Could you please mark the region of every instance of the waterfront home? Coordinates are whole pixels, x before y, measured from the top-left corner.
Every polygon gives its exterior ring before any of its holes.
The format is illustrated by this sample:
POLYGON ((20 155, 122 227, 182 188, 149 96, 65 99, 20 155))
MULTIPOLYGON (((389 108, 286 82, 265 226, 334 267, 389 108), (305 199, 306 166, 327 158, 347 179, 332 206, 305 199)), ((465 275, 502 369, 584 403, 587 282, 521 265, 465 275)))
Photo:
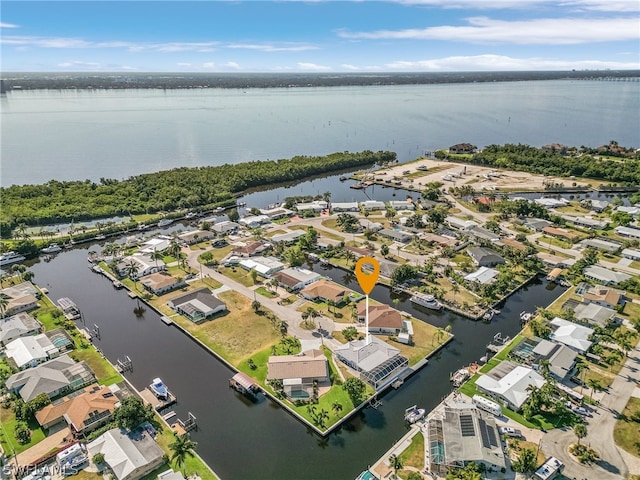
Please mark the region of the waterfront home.
POLYGON ((355 340, 335 349, 334 353, 341 362, 353 370, 360 379, 368 383, 377 391, 394 381, 408 366, 408 359, 401 354, 399 349, 388 344, 373 335, 369 339, 355 340))
POLYGON ((640 262, 640 250, 637 250, 629 248, 626 248, 622 250, 621 254, 623 258, 629 259, 633 261, 637 261, 640 262))
POLYGON ((616 206, 615 212, 618 212, 627 213, 633 216, 634 217, 638 217, 640 214, 640 207, 636 206, 625 206, 621 205, 617 207, 616 206))
POLYGON ((444 478, 449 470, 461 468, 468 462, 473 462, 484 465, 496 471, 506 467, 505 457, 501 447, 501 441, 499 432, 494 416, 477 408, 474 404, 455 401, 442 404, 428 417, 427 426, 423 430, 430 454, 427 468, 431 474, 440 478, 444 478))
POLYGON ((7 302, 4 308, 4 315, 12 315, 23 312, 27 312, 38 308, 38 300, 41 295, 39 290, 30 282, 23 282, 0 290, 0 294, 7 302))
POLYGON ((477 222, 470 220, 464 220, 454 216, 447 216, 445 219, 445 223, 450 227, 459 230, 465 231, 471 228, 480 226, 477 222))
POLYGON ((239 224, 249 229, 258 228, 264 225, 271 223, 270 217, 266 215, 250 215, 242 218, 238 220, 239 224))
POLYGON ((17 338, 30 336, 35 334, 42 333, 43 327, 39 321, 26 313, 22 312, 0 320, 0 345, 6 345, 17 338))
POLYGON ((391 208, 397 211, 411 211, 415 210, 415 206, 412 201, 408 200, 404 200, 406 201, 390 201, 389 204, 390 208, 391 208))
POLYGON ((227 220, 216 223, 213 223, 210 227, 212 231, 219 235, 224 235, 235 232, 240 229, 240 225, 232 221, 227 220))
POLYGON ((325 201, 315 201, 307 203, 298 203, 294 206, 298 212, 311 211, 315 213, 319 213, 328 208, 328 203, 325 201))
POLYGON ((465 276, 464 279, 468 282, 472 283, 477 282, 480 284, 486 284, 493 283, 498 276, 499 275, 499 271, 495 269, 483 266, 478 268, 477 270, 465 276))
POLYGON ((554 198, 543 197, 532 200, 537 204, 542 206, 548 209, 553 209, 563 207, 569 205, 569 201, 563 198, 554 198))
POLYGON ((226 304, 217 298, 212 291, 205 287, 174 297, 167 302, 168 306, 178 313, 188 318, 195 323, 199 323, 214 316, 219 312, 223 312, 227 309, 226 304))
POLYGON ((474 154, 477 150, 477 146, 473 145, 469 143, 459 143, 449 147, 449 153, 454 154, 474 154))
POLYGON ((547 220, 534 217, 528 217, 523 219, 523 222, 526 227, 530 229, 538 232, 542 231, 546 227, 550 227, 554 224, 547 220))
POLYGON ((480 226, 474 226, 466 230, 467 235, 472 239, 476 241, 485 240, 492 243, 496 243, 500 241, 500 236, 492 231, 480 226))
POLYGON ((579 237, 577 234, 570 232, 565 229, 553 227, 550 226, 542 228, 542 232, 550 236, 561 238, 571 241, 579 237))
POLYGON ((42 393, 48 394, 49 398, 53 398, 63 393, 74 391, 95 382, 95 377, 92 371, 84 361, 77 363, 66 354, 65 354, 29 369, 24 370, 10 376, 6 381, 6 387, 10 392, 19 394, 25 402, 29 402, 42 393))
POLYGON ((138 250, 141 253, 150 256, 157 252, 162 252, 168 249, 172 241, 172 237, 164 235, 160 235, 150 239, 142 243, 138 250))
POLYGON ((275 244, 276 243, 282 243, 286 245, 291 245, 297 242, 299 238, 306 235, 306 232, 303 230, 295 230, 281 234, 277 234, 270 238, 270 241, 275 244))
POLYGON ((593 286, 583 282, 576 290, 576 294, 582 295, 583 302, 586 302, 607 307, 613 309, 615 309, 617 305, 625 303, 625 292, 608 287, 600 286, 599 285, 593 286))
POLYGON ((580 227, 590 229, 605 229, 609 225, 609 221, 594 219, 590 217, 581 217, 575 216, 563 215, 561 218, 577 227, 580 227))
POLYGON ((356 257, 360 258, 361 257, 369 257, 373 256, 374 251, 370 249, 366 248, 358 247, 348 245, 344 245, 344 249, 353 253, 356 257))
POLYGON ((367 201, 360 202, 360 208, 364 211, 370 212, 373 211, 384 211, 386 210, 386 206, 384 202, 380 201, 372 200, 365 200, 367 201))
POLYGON ((631 276, 625 273, 615 271, 596 265, 592 265, 584 269, 583 273, 585 277, 589 279, 605 285, 616 285, 631 278, 631 276))
POLYGON ((280 219, 285 218, 289 218, 295 215, 294 211, 286 208, 280 207, 274 207, 276 208, 263 209, 259 209, 260 213, 268 217, 271 221, 280 219))
POLYGON ((545 379, 539 374, 531 368, 514 362, 505 360, 488 372, 477 379, 476 386, 480 391, 504 404, 509 408, 515 411, 519 411, 530 395, 530 391, 529 387, 541 388, 545 383, 545 379))
POLYGON ((359 206, 358 202, 331 202, 331 208, 333 212, 359 212, 359 206))
POLYGON ((257 255, 271 249, 271 245, 272 244, 258 240, 257 241, 247 242, 237 242, 233 243, 233 247, 230 255, 241 257, 249 257, 257 255))
POLYGON ((413 237, 411 234, 404 231, 399 231, 388 229, 382 228, 384 229, 379 230, 378 234, 382 237, 387 238, 396 242, 405 244, 410 242, 413 237))
POLYGON ((10 342, 6 346, 6 356, 14 361, 19 370, 34 367, 58 355, 60 350, 54 345, 46 334, 42 333, 36 335, 18 338, 10 342))
POLYGON ((137 280, 142 277, 161 271, 165 271, 167 267, 164 263, 154 259, 147 255, 139 253, 137 253, 123 258, 116 266, 116 273, 121 277, 129 276, 133 280, 137 280), (134 265, 137 270, 136 272, 132 273, 130 269, 130 265, 134 265))
POLYGON ((592 325, 597 325, 601 327, 604 327, 612 322, 618 322, 616 315, 616 311, 610 308, 592 303, 580 303, 574 307, 575 318, 586 322, 592 325))
POLYGON ((119 405, 120 399, 114 395, 110 388, 105 386, 91 385, 82 390, 48 405, 35 413, 35 417, 42 428, 48 429, 65 421, 71 433, 75 436, 84 435, 109 422, 115 409, 119 405))
POLYGON ((162 465, 164 461, 164 452, 150 435, 138 432, 129 434, 117 427, 107 431, 95 440, 87 444, 87 450, 91 458, 99 453, 104 456, 104 460, 117 480, 137 480, 162 465))
POLYGON ((564 145, 556 143, 553 144, 550 144, 544 145, 540 148, 545 152, 550 153, 557 153, 562 155, 566 155, 568 147, 564 145))
MULTIPOLYGON (((377 334, 397 335, 403 330, 403 321, 400 312, 384 304, 378 305, 369 305, 369 333, 377 334)), ((358 321, 364 322, 366 315, 366 302, 359 302, 357 305, 357 313, 358 321)))
POLYGON ((187 286, 187 284, 184 278, 177 278, 172 276, 165 272, 159 272, 141 277, 139 281, 146 290, 157 296, 162 295, 170 291, 187 286))
POLYGON ((307 286, 300 292, 303 297, 309 300, 314 301, 326 302, 331 301, 337 305, 344 302, 348 299, 349 290, 327 280, 320 280, 307 286))
POLYGON ((256 256, 250 258, 240 259, 238 264, 247 271, 256 270, 260 276, 268 278, 285 267, 285 264, 274 257, 270 256, 256 256))
POLYGON ((556 316, 549 324, 553 331, 548 339, 565 345, 579 353, 584 353, 588 351, 593 342, 589 340, 594 331, 593 329, 568 321, 556 316))
POLYGON ((182 243, 188 245, 192 245, 215 238, 216 234, 213 230, 195 230, 182 233, 178 235, 178 240, 182 243))
POLYGON ((563 277, 564 270, 556 267, 551 270, 547 276, 547 280, 555 282, 559 280, 563 277))
POLYGON ((383 225, 382 224, 377 222, 373 222, 367 219, 360 219, 359 221, 361 229, 364 230, 368 230, 375 233, 383 229, 383 225))
POLYGON ((330 387, 328 362, 326 357, 321 350, 311 349, 296 355, 270 356, 267 365, 267 381, 276 379, 282 381, 284 394, 293 401, 298 400, 309 400, 313 397, 314 383, 317 388, 330 387))
POLYGON ((572 265, 577 261, 573 258, 560 256, 551 254, 544 252, 536 252, 536 257, 540 259, 544 263, 552 267, 564 268, 572 265))
POLYGON ((534 362, 539 365, 544 361, 548 362, 549 373, 558 381, 562 381, 571 371, 575 364, 575 360, 577 356, 577 352, 562 344, 543 339, 533 348, 532 353, 534 357, 534 362))
POLYGON ((467 253, 471 258, 476 265, 482 267, 492 267, 499 264, 504 264, 505 262, 504 258, 495 251, 489 248, 481 247, 471 247, 467 249, 467 253))
POLYGON ((595 212, 601 212, 606 209, 609 205, 610 204, 609 202, 605 200, 600 200, 594 199, 593 200, 589 200, 588 199, 586 204, 590 210, 594 211, 595 212))
POLYGON ((621 247, 621 243, 613 242, 597 238, 589 238, 579 242, 577 245, 577 248, 582 249, 590 247, 607 252, 612 253, 616 253, 621 247))
POLYGON ((278 281, 278 285, 284 288, 291 292, 297 291, 321 279, 321 275, 315 272, 301 268, 286 268, 276 273, 272 276, 278 281))
POLYGON ((617 235, 624 237, 636 239, 640 239, 640 229, 636 228, 621 226, 619 226, 614 229, 617 235))

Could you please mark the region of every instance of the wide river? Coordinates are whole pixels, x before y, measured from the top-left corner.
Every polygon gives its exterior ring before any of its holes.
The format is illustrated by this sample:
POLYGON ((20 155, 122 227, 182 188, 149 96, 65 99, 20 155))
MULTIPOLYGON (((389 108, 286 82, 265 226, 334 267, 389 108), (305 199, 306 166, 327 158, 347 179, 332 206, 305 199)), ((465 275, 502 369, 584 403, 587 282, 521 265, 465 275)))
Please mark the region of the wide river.
MULTIPOLYGON (((392 390, 381 397, 382 405, 377 409, 367 408, 335 433, 323 439, 313 433, 274 403, 263 398, 256 404, 249 403, 227 386, 232 372, 214 357, 174 327, 164 325, 157 314, 149 310, 139 319, 132 313, 137 301, 128 298, 124 290, 115 290, 108 280, 87 268, 87 251, 100 249, 99 245, 88 245, 63 252, 47 263, 38 259, 31 267, 37 284, 48 289, 53 300, 67 296, 77 303, 83 313, 87 326, 100 325, 101 339, 95 342, 113 362, 128 355, 132 359, 134 368, 126 377, 139 389, 146 387, 154 377, 161 377, 178 397, 176 411, 181 419, 190 411, 197 417, 198 429, 191 436, 198 444, 197 451, 224 480, 277 479, 304 480, 308 479, 349 480, 375 461, 405 433, 403 409, 415 404, 431 410, 450 391, 449 374, 485 355, 485 347, 497 332, 513 337, 519 330, 519 312, 549 305, 564 289, 545 282, 530 285, 508 299, 500 314, 489 324, 474 322, 448 312, 435 312, 416 308, 406 299, 397 307, 440 327, 451 325, 456 338, 398 390, 392 390)), ((373 299, 392 304, 391 293, 387 287, 377 286, 371 294, 373 299)), ((341 269, 329 269, 322 272, 342 283, 353 281, 341 269)))
POLYGON ((249 89, 62 91, 11 91, 0 99, 1 114, 0 151, 2 164, 0 185, 43 183, 50 180, 98 180, 102 177, 120 179, 133 175, 184 166, 216 165, 254 160, 289 158, 298 155, 323 155, 339 151, 390 150, 397 152, 399 161, 413 160, 426 152, 463 142, 469 142, 481 147, 491 144, 522 143, 537 146, 556 142, 572 146, 597 146, 615 140, 624 146, 640 148, 640 82, 617 82, 573 80, 386 86, 249 89))

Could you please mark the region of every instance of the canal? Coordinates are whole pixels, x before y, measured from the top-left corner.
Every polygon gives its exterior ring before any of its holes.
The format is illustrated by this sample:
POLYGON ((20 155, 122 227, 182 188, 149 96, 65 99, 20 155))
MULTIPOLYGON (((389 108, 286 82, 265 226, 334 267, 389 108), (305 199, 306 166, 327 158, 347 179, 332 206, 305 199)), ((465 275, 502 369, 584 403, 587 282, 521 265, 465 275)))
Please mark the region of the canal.
MULTIPOLYGON (((562 288, 543 282, 529 285, 508 299, 500 314, 489 324, 471 321, 449 312, 435 312, 415 307, 406 299, 396 307, 438 326, 451 325, 456 338, 398 390, 392 390, 381 397, 382 406, 378 409, 367 408, 332 435, 321 439, 274 403, 263 398, 254 405, 227 387, 232 371, 174 327, 163 324, 157 314, 148 309, 140 318, 134 314, 135 300, 130 299, 124 290, 115 290, 106 278, 88 269, 87 251, 100 249, 98 245, 87 245, 62 252, 50 261, 37 260, 31 267, 37 284, 48 289, 53 300, 67 296, 77 303, 88 326, 99 325, 101 337, 96 344, 112 362, 129 355, 135 368, 125 376, 140 390, 160 376, 179 399, 174 411, 184 420, 190 411, 197 417, 198 429, 191 436, 198 444, 197 451, 223 479, 351 479, 380 456, 402 436, 406 428, 402 419, 404 409, 414 404, 431 410, 450 390, 449 373, 485 355, 485 347, 497 332, 513 337, 519 330, 519 312, 547 305, 562 292, 562 288)), ((323 273, 348 286, 356 287, 347 272, 339 269, 327 269, 323 273)), ((387 287, 377 286, 370 295, 377 300, 390 303, 393 295, 387 287)))

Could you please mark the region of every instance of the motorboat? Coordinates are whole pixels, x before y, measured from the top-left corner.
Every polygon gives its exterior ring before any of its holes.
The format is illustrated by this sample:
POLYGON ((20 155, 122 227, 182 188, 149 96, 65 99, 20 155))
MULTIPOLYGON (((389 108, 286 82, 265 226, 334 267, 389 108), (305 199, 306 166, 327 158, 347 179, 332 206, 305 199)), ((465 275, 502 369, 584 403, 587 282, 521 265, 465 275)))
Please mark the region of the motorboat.
POLYGON ((158 223, 158 227, 164 227, 169 225, 173 223, 175 221, 172 219, 161 219, 158 223))
POLYGON ((10 251, 0 255, 0 266, 10 265, 11 264, 20 262, 26 260, 26 257, 18 253, 10 251))
POLYGON ((160 378, 155 378, 150 386, 151 391, 160 399, 168 400, 169 396, 169 391, 160 378))
POLYGON ((415 405, 405 410, 404 420, 411 424, 412 424, 418 421, 424 417, 426 410, 421 408, 419 408, 415 405))
POLYGON ((463 368, 458 370, 452 375, 451 380, 452 384, 456 387, 458 387, 464 383, 470 376, 470 374, 468 368, 463 368))
POLYGON ((442 306, 435 298, 433 295, 418 294, 414 294, 410 299, 410 301, 418 305, 431 309, 436 310, 441 310, 442 306))
POLYGON ((53 243, 48 246, 41 249, 41 252, 47 254, 54 254, 59 252, 62 251, 62 247, 60 246, 56 243, 53 243))

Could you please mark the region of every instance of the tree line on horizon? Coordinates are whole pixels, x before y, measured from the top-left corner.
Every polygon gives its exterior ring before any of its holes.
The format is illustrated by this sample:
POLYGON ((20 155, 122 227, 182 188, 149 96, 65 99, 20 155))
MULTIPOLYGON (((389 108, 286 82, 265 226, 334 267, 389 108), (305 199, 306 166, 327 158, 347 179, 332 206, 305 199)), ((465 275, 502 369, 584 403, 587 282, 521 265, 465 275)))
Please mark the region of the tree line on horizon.
POLYGON ((38 185, 16 185, 0 188, 0 230, 5 238, 18 224, 35 225, 52 224, 69 221, 103 218, 119 215, 146 214, 183 209, 202 209, 235 203, 235 197, 250 188, 304 179, 314 175, 395 161, 397 153, 388 151, 367 151, 358 152, 340 152, 322 156, 298 156, 288 159, 258 161, 202 167, 182 167, 160 172, 139 175, 123 180, 101 178, 99 182, 85 181, 60 181, 54 180, 38 185))

